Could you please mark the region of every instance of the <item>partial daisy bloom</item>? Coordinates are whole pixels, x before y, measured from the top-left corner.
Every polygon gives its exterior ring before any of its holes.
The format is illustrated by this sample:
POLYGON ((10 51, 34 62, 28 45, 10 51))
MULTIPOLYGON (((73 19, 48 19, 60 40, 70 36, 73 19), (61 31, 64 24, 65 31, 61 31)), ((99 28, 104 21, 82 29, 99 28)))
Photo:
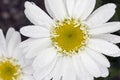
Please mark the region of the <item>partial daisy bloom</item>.
POLYGON ((26 62, 23 56, 22 52, 18 46, 19 45, 21 41, 21 37, 19 32, 15 31, 13 28, 9 28, 8 32, 7 33, 5 38, 3 32, 0 28, 0 80, 34 80, 32 76, 32 68, 28 67, 30 66, 28 62, 30 61, 27 60, 26 62))
POLYGON ((94 80, 94 77, 98 78, 99 77, 107 77, 109 74, 108 68, 110 67, 110 64, 108 60, 104 55, 106 55, 112 57, 116 57, 120 56, 120 49, 115 44, 120 42, 120 37, 111 33, 118 31, 120 28, 120 22, 106 22, 114 15, 116 7, 116 5, 112 3, 107 3, 109 4, 104 5, 93 12, 92 12, 95 6, 96 2, 96 0, 45 0, 45 5, 50 17, 40 8, 33 3, 29 2, 25 2, 25 13, 26 17, 35 25, 24 26, 26 27, 21 28, 20 32, 25 36, 29 37, 30 38, 22 43, 21 43, 20 47, 24 48, 24 52, 26 52, 26 56, 24 57, 31 59, 31 58, 35 58, 35 59, 32 65, 35 71, 34 76, 37 80, 50 80, 51 78, 54 80, 94 80))

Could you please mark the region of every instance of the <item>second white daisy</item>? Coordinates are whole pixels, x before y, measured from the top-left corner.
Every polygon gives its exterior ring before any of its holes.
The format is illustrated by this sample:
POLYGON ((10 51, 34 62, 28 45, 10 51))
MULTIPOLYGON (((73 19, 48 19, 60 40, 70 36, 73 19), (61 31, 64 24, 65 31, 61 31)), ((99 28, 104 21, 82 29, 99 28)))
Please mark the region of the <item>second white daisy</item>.
POLYGON ((12 28, 10 28, 7 33, 6 36, 6 38, 5 38, 3 33, 1 29, 0 30, 0 80, 34 80, 32 75, 33 71, 33 70, 30 66, 29 68, 30 64, 27 61, 30 61, 28 60, 26 61, 26 59, 24 59, 24 56, 22 51, 21 50, 18 46, 19 45, 21 41, 21 37, 19 33, 19 32, 16 31, 12 28))

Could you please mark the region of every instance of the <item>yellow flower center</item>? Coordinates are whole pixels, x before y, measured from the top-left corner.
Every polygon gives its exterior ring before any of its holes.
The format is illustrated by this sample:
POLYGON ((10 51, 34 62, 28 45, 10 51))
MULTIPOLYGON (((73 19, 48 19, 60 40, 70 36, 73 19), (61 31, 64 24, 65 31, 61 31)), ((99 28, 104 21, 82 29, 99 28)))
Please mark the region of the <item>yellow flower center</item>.
POLYGON ((20 76, 22 75, 22 71, 20 67, 20 65, 18 65, 16 59, 3 57, 0 57, 0 80, 20 80, 20 76))
POLYGON ((78 53, 79 50, 84 48, 86 44, 88 37, 88 33, 87 29, 88 30, 86 25, 81 22, 80 20, 76 20, 72 18, 70 19, 65 19, 62 21, 57 21, 53 28, 51 30, 51 38, 53 46, 58 50, 58 53, 61 53, 66 55, 70 55, 78 53))

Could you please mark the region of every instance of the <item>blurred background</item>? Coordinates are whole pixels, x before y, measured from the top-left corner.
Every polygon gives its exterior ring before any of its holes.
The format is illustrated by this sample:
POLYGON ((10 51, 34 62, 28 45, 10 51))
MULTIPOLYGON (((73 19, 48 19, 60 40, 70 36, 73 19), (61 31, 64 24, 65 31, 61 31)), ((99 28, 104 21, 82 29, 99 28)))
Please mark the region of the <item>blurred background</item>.
MULTIPOLYGON (((0 28, 3 29, 4 33, 6 33, 6 31, 7 31, 9 27, 14 27, 18 32, 19 30, 22 26, 29 25, 31 24, 25 16, 24 13, 24 2, 27 1, 31 1, 35 3, 45 11, 46 11, 44 5, 44 0, 0 0, 0 28)), ((103 78, 95 79, 96 80, 120 80, 120 58, 114 58, 108 57, 111 63, 111 68, 108 70, 110 70, 110 74, 107 78, 103 78)), ((109 21, 120 21, 120 0, 97 0, 96 8, 97 8, 102 5, 108 3, 115 3, 117 6, 116 13, 112 19, 109 21)), ((120 31, 116 32, 112 34, 120 35, 120 31)), ((26 38, 22 36, 23 40, 26 39, 26 38)), ((120 44, 116 44, 119 46, 120 48, 120 44)))

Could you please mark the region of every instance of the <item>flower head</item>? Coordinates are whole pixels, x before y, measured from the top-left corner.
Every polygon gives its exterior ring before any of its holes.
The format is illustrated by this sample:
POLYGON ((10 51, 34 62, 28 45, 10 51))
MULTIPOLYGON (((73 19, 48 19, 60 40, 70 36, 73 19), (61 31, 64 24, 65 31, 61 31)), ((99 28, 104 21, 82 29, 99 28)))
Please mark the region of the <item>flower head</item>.
POLYGON ((111 33, 119 30, 120 28, 120 22, 107 22, 114 14, 115 13, 116 5, 112 3, 107 3, 109 4, 104 5, 93 12, 92 12, 95 6, 96 0, 45 0, 45 5, 50 17, 41 9, 33 3, 27 2, 25 2, 25 13, 26 17, 35 25, 26 26, 22 28, 21 28, 20 32, 24 35, 30 38, 22 43, 20 47, 23 47, 27 53, 25 58, 35 58, 34 62, 33 63, 33 67, 35 71, 34 76, 37 80, 45 79, 46 80, 50 80, 51 78, 54 80, 78 80, 76 79, 83 80, 93 80, 95 76, 96 77, 105 77, 109 75, 108 69, 110 66, 110 64, 108 60, 104 55, 110 56, 112 57, 116 57, 120 56, 120 49, 113 43, 119 43, 120 41, 120 37, 116 35, 110 34, 111 33))
POLYGON ((28 67, 28 62, 24 62, 26 61, 24 57, 23 58, 23 53, 19 47, 17 46, 19 45, 21 41, 21 37, 19 33, 19 32, 16 31, 12 28, 10 28, 7 33, 6 36, 6 38, 5 38, 1 29, 0 30, 0 80, 27 80, 25 79, 33 80, 32 75, 31 76, 32 72, 30 73, 28 73, 28 71, 31 72, 29 71, 33 71, 29 69, 31 67, 28 67))

